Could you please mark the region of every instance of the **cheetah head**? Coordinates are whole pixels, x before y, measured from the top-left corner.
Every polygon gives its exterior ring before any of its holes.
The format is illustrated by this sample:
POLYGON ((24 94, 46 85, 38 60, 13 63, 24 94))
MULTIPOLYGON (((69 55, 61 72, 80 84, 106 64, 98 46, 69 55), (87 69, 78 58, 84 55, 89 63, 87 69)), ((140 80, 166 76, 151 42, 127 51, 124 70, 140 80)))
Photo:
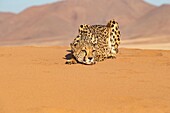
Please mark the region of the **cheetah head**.
POLYGON ((95 58, 96 54, 96 50, 94 46, 88 43, 84 43, 80 45, 80 46, 73 49, 71 50, 73 50, 73 54, 76 60, 81 63, 88 65, 91 65, 96 63, 95 58))

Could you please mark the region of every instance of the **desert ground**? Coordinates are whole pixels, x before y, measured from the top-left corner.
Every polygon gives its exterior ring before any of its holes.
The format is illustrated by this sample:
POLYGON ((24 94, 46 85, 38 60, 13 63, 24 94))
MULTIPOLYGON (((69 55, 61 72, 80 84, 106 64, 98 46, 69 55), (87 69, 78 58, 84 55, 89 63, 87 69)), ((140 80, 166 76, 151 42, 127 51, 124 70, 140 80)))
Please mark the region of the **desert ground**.
POLYGON ((119 53, 116 59, 110 59, 99 63, 95 65, 81 65, 83 64, 69 65, 65 65, 65 55, 68 54, 69 47, 55 47, 0 47, 0 113, 169 113, 170 111, 170 50, 153 50, 131 49, 121 48, 119 53))
POLYGON ((0 12, 0 113, 170 113, 170 26, 170 5, 166 4, 159 6, 155 6, 143 0, 99 0, 72 0, 59 0, 58 2, 30 7, 18 13, 14 13, 0 12), (95 65, 84 65, 80 64, 72 65, 66 65, 65 55, 69 54, 69 44, 78 34, 78 29, 81 24, 96 25, 106 25, 112 19, 117 20, 119 24, 121 33, 121 46, 116 59, 110 59, 100 62, 95 65))

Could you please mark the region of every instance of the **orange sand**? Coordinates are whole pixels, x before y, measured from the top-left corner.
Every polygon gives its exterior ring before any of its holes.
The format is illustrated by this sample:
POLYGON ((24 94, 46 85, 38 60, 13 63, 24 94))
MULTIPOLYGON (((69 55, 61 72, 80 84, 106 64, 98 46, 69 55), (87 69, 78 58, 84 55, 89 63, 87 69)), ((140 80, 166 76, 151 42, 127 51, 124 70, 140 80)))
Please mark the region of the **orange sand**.
POLYGON ((170 51, 162 50, 149 50, 127 49, 121 49, 117 59, 109 60, 90 66, 78 64, 76 65, 64 65, 65 61, 64 57, 67 53, 67 47, 0 47, 0 113, 169 113, 170 111, 170 51))

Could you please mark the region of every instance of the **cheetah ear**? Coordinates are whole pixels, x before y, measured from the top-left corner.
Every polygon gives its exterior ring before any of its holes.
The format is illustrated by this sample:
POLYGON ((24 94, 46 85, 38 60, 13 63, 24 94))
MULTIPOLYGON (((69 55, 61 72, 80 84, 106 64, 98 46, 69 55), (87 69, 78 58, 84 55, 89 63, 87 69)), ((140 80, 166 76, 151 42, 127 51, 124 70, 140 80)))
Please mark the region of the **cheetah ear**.
POLYGON ((109 21, 106 26, 109 27, 113 27, 111 28, 116 27, 113 25, 118 24, 114 19, 113 19, 109 21))
POLYGON ((79 33, 80 33, 84 32, 88 30, 89 25, 85 24, 81 24, 83 25, 80 25, 79 29, 79 33))

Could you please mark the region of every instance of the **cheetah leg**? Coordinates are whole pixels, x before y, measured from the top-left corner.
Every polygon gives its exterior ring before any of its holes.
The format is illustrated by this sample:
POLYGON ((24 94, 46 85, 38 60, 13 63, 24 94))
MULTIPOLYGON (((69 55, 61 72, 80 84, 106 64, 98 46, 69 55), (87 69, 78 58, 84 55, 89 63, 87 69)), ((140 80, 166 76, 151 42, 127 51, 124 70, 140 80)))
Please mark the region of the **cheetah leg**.
POLYGON ((102 55, 98 55, 100 56, 97 56, 97 61, 99 62, 104 61, 106 57, 102 55))
POLYGON ((112 50, 108 56, 107 58, 109 59, 113 59, 116 58, 116 52, 117 54, 116 50, 112 50))
POLYGON ((67 60, 65 64, 69 64, 69 65, 73 64, 77 64, 77 62, 73 55, 72 54, 71 59, 67 60))
POLYGON ((111 59, 115 59, 116 57, 116 55, 115 54, 111 54, 106 58, 111 59))
POLYGON ((77 64, 77 61, 74 59, 69 59, 71 60, 67 60, 65 64, 69 64, 69 65, 73 64, 77 64))

